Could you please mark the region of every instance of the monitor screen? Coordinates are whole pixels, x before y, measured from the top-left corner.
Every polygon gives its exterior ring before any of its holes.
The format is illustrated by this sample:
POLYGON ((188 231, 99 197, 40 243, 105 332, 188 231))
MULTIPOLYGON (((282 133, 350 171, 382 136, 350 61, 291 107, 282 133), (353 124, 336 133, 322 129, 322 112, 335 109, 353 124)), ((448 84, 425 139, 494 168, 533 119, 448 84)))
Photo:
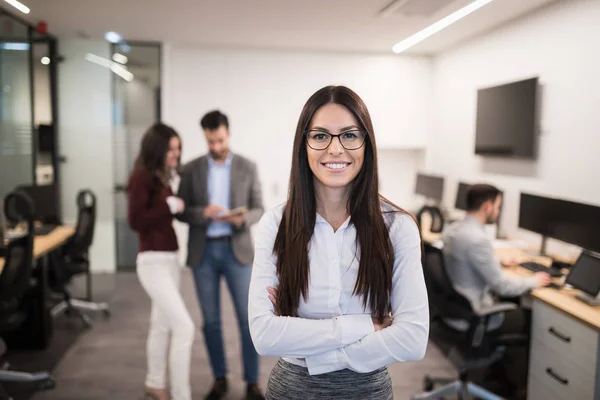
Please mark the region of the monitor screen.
POLYGON ((463 182, 459 182, 456 198, 455 203, 455 208, 459 210, 467 211, 467 192, 469 188, 470 184, 465 183, 463 182))
POLYGON ((475 153, 482 155, 493 155, 526 158, 534 158, 534 148, 536 133, 536 105, 538 77, 525 80, 478 90, 477 97, 475 153))
POLYGON ((35 220, 44 223, 58 223, 57 194, 55 185, 42 185, 38 186, 19 186, 17 189, 24 192, 32 198, 35 209, 35 220))
POLYGON ((567 277, 565 282, 582 291, 591 296, 597 296, 600 291, 600 258, 586 252, 583 252, 571 269, 567 277))
POLYGON ((415 193, 436 201, 441 202, 443 196, 444 178, 437 176, 423 174, 419 173, 417 176, 416 182, 415 193))
POLYGON ((576 245, 591 251, 600 252, 600 207, 559 199, 544 197, 521 192, 519 216, 519 227, 545 236, 576 245))

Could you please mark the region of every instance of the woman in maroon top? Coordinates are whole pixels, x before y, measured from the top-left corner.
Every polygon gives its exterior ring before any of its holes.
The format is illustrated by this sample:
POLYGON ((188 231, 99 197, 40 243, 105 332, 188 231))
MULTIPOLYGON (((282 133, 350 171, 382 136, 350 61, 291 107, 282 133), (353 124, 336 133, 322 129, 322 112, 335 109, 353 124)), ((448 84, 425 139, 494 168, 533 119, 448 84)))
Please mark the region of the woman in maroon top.
POLYGON ((183 212, 185 206, 182 200, 174 196, 169 185, 170 179, 179 164, 181 148, 181 142, 177 133, 170 127, 163 124, 156 124, 149 128, 142 139, 141 148, 128 184, 128 218, 131 228, 139 234, 139 252, 137 258, 137 272, 139 280, 152 301, 151 321, 147 344, 147 373, 144 390, 146 397, 155 400, 165 400, 169 398, 166 389, 167 354, 170 374, 171 398, 175 400, 191 400, 190 377, 190 360, 195 328, 181 296, 179 289, 181 267, 178 262, 178 246, 175 232, 172 225, 173 215, 183 212))

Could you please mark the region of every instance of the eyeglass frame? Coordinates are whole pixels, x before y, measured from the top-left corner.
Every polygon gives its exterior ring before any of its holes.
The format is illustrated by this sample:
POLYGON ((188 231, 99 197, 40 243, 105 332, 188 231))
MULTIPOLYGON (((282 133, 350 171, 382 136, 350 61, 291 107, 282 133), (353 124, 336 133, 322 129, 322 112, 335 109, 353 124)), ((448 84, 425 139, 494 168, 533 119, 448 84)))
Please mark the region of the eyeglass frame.
POLYGON ((320 130, 310 129, 303 132, 304 137, 305 135, 305 140, 307 144, 312 150, 319 151, 324 151, 328 149, 333 141, 334 138, 338 138, 338 140, 343 148, 350 151, 357 150, 363 147, 366 142, 368 135, 366 131, 361 129, 353 129, 342 132, 338 134, 333 134, 329 132, 324 131, 320 130), (363 136, 363 141, 359 147, 349 149, 345 147, 340 137, 344 134, 350 133, 351 132, 359 132, 363 133, 364 137, 363 136), (318 132, 324 134, 330 135, 330 140, 327 146, 321 149, 316 149, 310 145, 308 134, 311 132, 318 132))

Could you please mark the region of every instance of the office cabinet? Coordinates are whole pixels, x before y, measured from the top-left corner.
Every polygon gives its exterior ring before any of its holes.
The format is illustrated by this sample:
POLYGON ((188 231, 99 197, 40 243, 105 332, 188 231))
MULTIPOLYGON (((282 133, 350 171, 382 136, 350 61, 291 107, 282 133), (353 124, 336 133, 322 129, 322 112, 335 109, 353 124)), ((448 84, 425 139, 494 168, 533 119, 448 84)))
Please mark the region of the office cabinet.
POLYGON ((541 399, 600 399, 600 386, 598 382, 599 344, 600 336, 599 332, 577 319, 558 310, 542 301, 535 299, 533 303, 532 318, 531 345, 528 390, 528 399, 534 400, 541 399))

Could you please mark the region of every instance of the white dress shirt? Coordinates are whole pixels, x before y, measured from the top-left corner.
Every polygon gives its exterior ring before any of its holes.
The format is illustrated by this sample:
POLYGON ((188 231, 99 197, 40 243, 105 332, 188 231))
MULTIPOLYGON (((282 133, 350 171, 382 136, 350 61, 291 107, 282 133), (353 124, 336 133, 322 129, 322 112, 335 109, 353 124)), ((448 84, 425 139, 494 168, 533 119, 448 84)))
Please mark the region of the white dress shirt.
POLYGON ((249 322, 251 335, 257 351, 260 355, 280 356, 289 362, 306 367, 312 376, 344 369, 349 369, 363 373, 373 371, 395 362, 421 359, 424 355, 428 338, 429 324, 428 302, 422 269, 420 236, 416 224, 410 216, 394 212, 388 205, 382 205, 395 255, 392 280, 391 306, 393 321, 391 327, 375 332, 370 309, 365 310, 362 305, 362 297, 353 296, 359 265, 356 238, 356 230, 348 218, 336 232, 324 218, 317 214, 314 232, 309 245, 310 276, 307 302, 301 297, 297 317, 276 316, 267 290, 268 286, 277 287, 279 282, 276 270, 276 257, 273 253, 273 246, 281 220, 284 204, 265 214, 260 221, 255 242, 255 256, 249 295, 249 322))

